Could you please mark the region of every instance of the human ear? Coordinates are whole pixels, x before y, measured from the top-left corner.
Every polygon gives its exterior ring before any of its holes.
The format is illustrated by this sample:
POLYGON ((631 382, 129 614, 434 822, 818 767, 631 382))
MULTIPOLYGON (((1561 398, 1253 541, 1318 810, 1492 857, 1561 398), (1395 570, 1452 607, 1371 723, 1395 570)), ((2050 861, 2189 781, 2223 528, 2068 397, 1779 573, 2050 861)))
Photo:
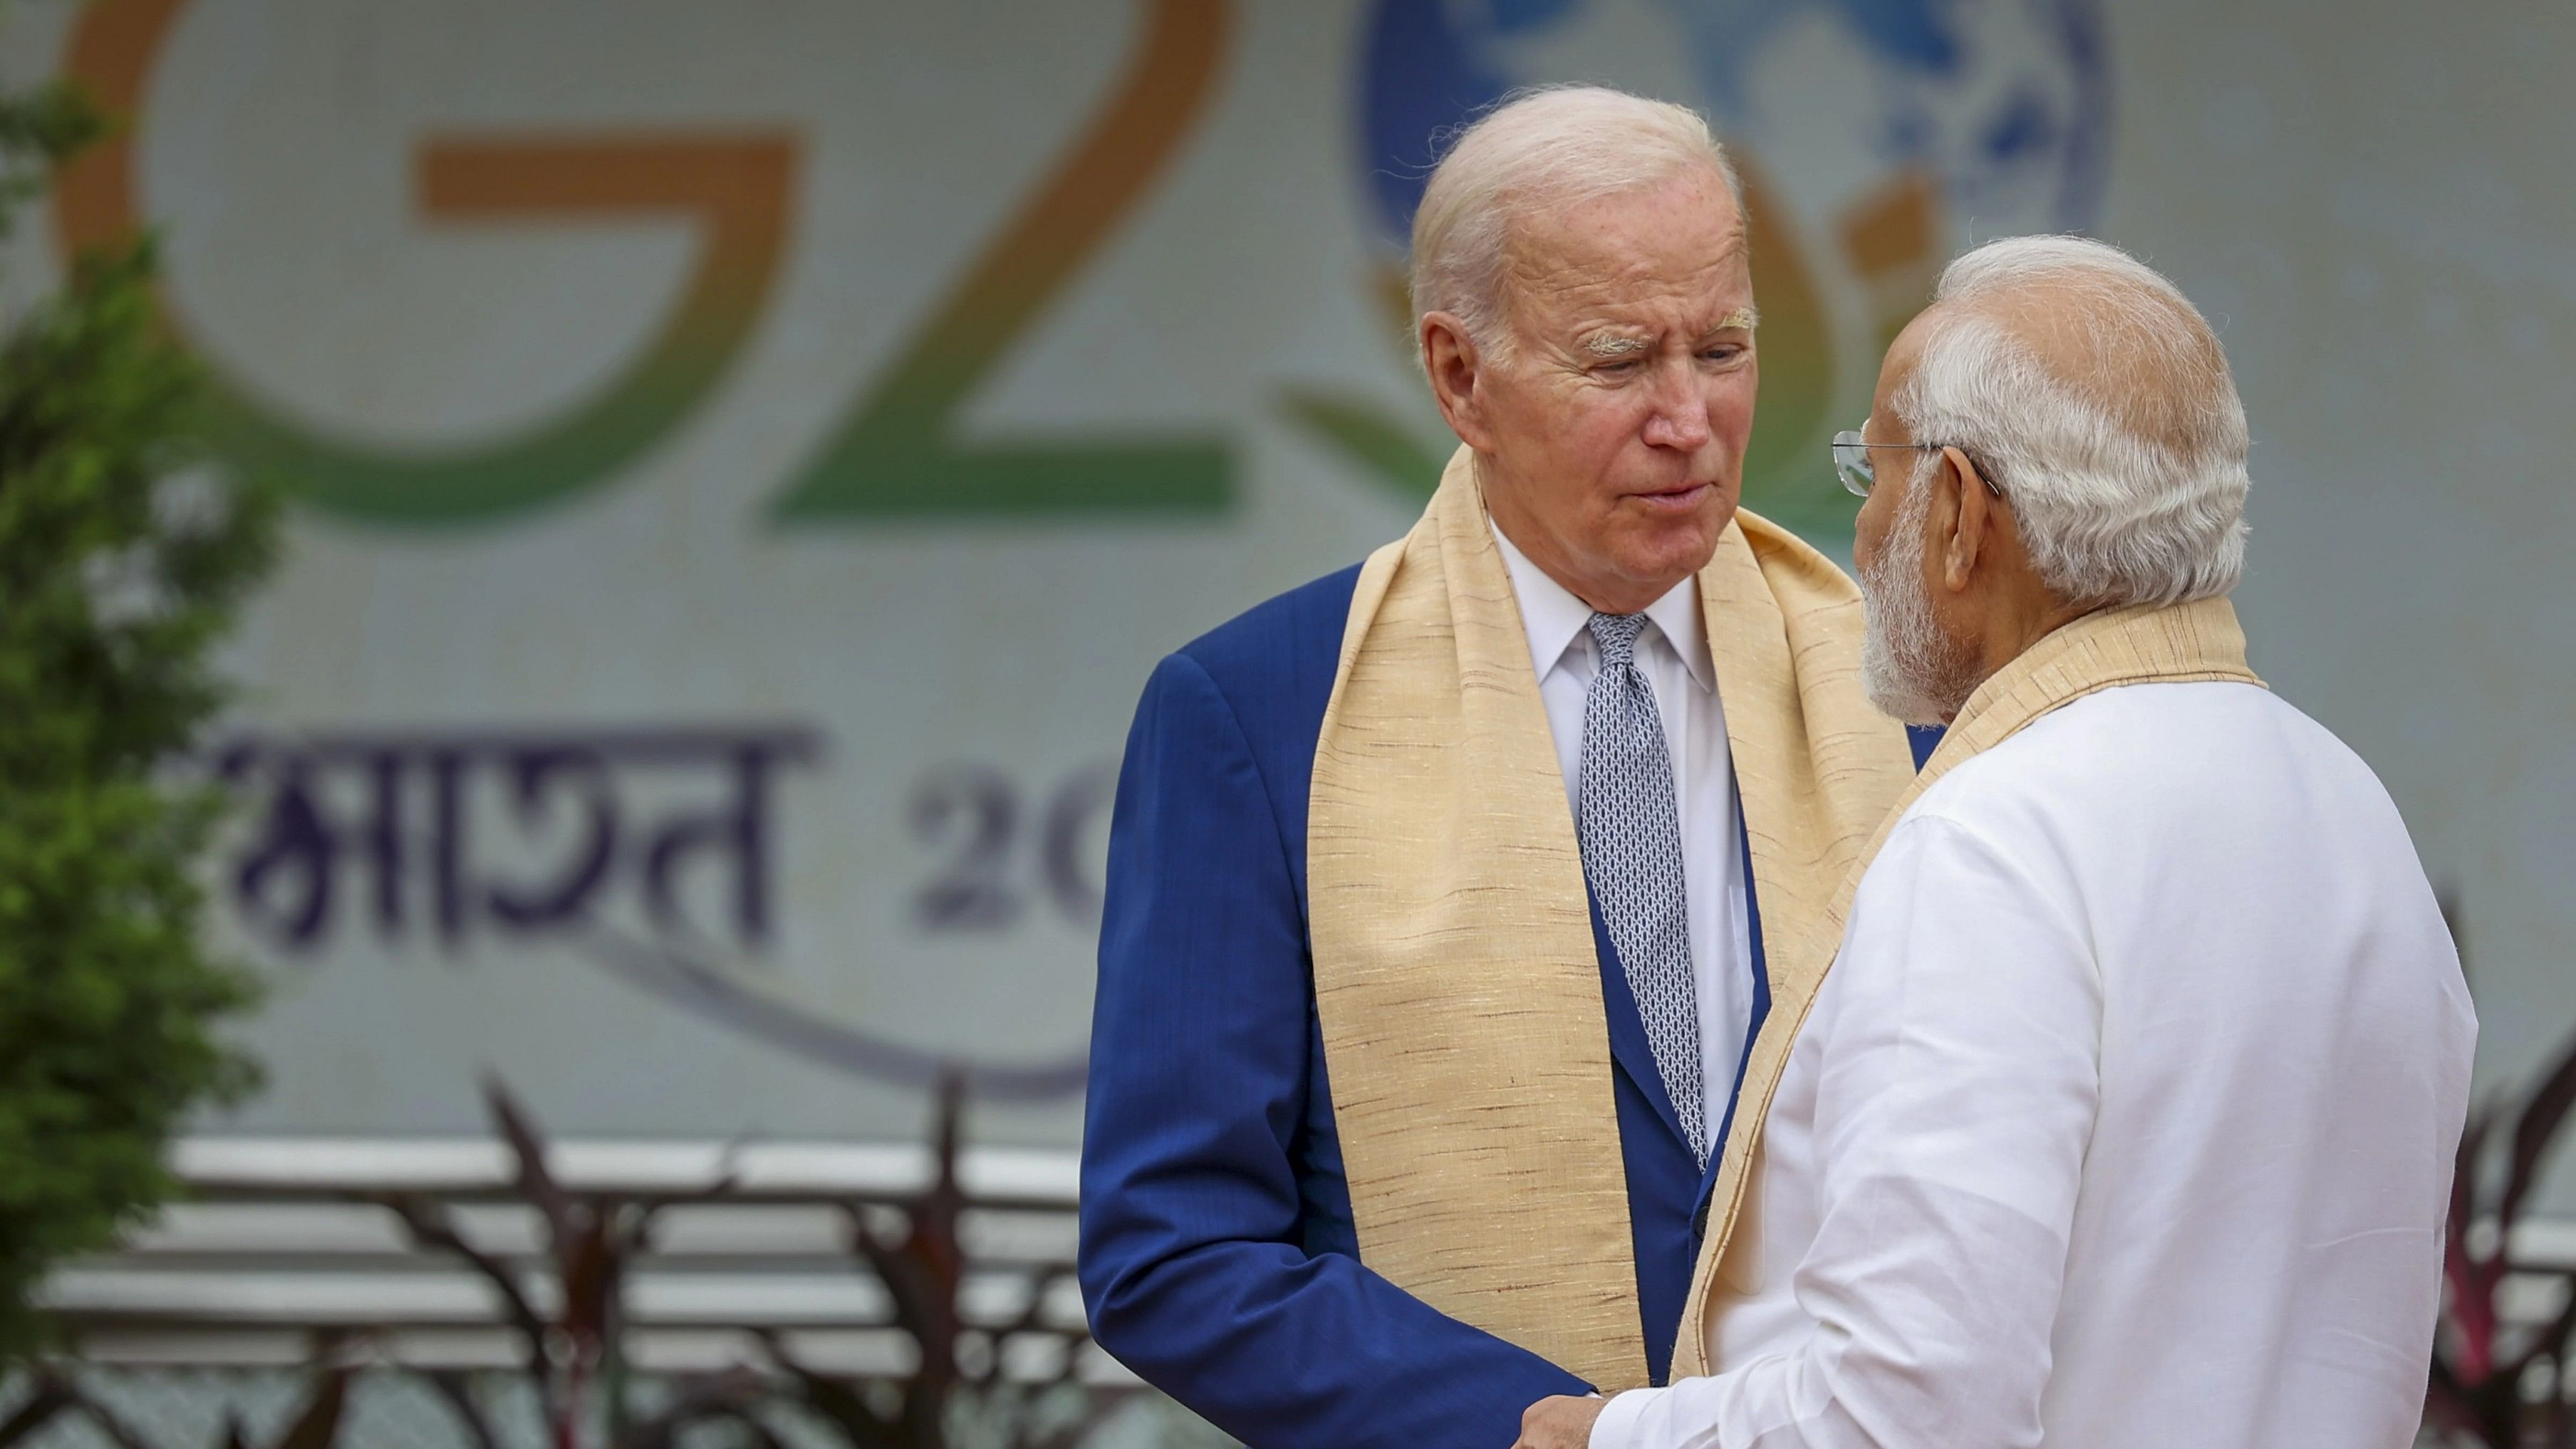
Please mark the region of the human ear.
POLYGON ((1938 492, 1934 501, 1936 520, 1946 518, 1946 526, 1936 529, 1935 536, 1943 541, 1943 584, 1953 593, 1964 592, 1973 576, 1978 559, 1986 543, 1988 530, 1999 521, 1994 511, 1994 499, 1975 464, 1956 446, 1943 448, 1940 467, 1936 470, 1938 492))
POLYGON ((1424 314, 1418 323, 1418 338, 1423 366, 1443 417, 1460 440, 1476 450, 1490 450, 1492 439, 1478 385, 1484 380, 1486 361, 1461 320, 1452 313, 1436 311, 1424 314))

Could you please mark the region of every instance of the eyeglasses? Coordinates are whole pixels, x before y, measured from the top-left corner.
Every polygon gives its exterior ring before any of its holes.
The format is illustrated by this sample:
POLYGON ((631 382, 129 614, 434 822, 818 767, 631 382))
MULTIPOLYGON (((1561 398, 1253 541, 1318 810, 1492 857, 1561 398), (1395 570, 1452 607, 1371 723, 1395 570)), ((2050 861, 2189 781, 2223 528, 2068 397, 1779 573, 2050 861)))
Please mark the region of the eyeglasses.
MULTIPOLYGON (((1857 497, 1868 498, 1875 484, 1875 471, 1869 456, 1870 449, 1899 449, 1913 451, 1939 451, 1948 445, 1929 443, 1873 443, 1864 441, 1861 431, 1848 429, 1837 433, 1831 442, 1832 454, 1837 473, 1846 489, 1857 497)), ((1962 449, 1990 491, 1998 498, 2004 497, 2003 491, 1995 481, 1991 470, 1962 449)))

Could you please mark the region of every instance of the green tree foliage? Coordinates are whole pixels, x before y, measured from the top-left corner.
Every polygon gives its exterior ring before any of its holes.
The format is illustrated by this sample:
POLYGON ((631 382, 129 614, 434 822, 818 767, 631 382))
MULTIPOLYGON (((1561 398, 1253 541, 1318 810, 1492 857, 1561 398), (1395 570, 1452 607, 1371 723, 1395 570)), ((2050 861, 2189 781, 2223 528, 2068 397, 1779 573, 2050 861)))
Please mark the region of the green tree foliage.
MULTIPOLYGON (((194 1106, 247 1089, 250 1065, 215 1035, 217 1020, 251 1000, 250 974, 201 944, 198 868, 218 804, 184 756, 225 697, 211 655, 276 549, 274 498, 217 476, 190 444, 191 368, 154 321, 151 246, 141 242, 121 253, 80 258, 60 290, 9 317, 0 333, 0 1355, 40 1343, 44 1325, 28 1300, 47 1267, 98 1247, 174 1188, 162 1163, 166 1139, 194 1106)), ((7 232, 102 122, 75 94, 58 87, 0 98, 0 232, 7 232)))

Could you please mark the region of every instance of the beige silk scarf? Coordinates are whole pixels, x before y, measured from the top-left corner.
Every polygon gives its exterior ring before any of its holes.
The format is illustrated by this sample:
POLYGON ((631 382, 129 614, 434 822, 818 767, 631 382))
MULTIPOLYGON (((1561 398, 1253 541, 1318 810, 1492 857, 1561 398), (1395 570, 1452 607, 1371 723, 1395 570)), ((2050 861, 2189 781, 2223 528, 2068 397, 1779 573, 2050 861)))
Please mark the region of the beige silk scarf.
POLYGON ((1946 773, 2058 708, 2104 689, 2137 683, 2225 680, 2262 685, 2247 666, 2245 638, 2231 602, 2221 597, 2179 606, 2119 608, 2084 616, 2050 633, 2003 667, 1971 695, 1920 774, 1902 794, 1851 867, 1810 941, 1811 953, 1786 962, 1778 950, 1769 954, 1772 1006, 1748 1059, 1734 1123, 1724 1144, 1711 1215, 1675 1348, 1672 1377, 1708 1375, 1707 1332, 1718 1280, 1735 1276, 1721 1265, 1758 1158, 1760 1133, 1789 1052, 1830 966, 1862 875, 1909 806, 1946 773))
MULTIPOLYGON (((1314 763, 1308 836, 1310 938, 1327 1066, 1362 1258, 1376 1272, 1443 1312, 1536 1352, 1608 1391, 1646 1382, 1630 1225, 1600 976, 1577 839, 1517 603, 1475 480, 1472 452, 1460 449, 1418 525, 1369 559, 1357 584, 1314 763)), ((1698 582, 1743 808, 1767 952, 1772 961, 1808 958, 1834 888, 1913 773, 1902 730, 1867 705, 1857 671, 1864 620, 1857 590, 1830 562, 1781 529, 1740 513, 1698 582)))

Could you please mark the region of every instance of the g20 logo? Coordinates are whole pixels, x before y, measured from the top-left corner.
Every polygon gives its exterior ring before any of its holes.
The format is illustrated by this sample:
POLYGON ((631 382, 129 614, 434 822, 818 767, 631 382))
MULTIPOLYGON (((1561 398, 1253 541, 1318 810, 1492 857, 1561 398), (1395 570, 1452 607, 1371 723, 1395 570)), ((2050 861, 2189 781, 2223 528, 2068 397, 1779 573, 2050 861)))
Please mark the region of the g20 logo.
MULTIPOLYGON (((491 226, 624 217, 692 218, 702 235, 692 273, 664 323, 634 358, 577 405, 524 431, 453 448, 393 448, 342 438, 291 419, 240 384, 212 376, 205 428, 218 451, 236 464, 277 478, 313 505, 352 519, 395 525, 467 525, 503 519, 598 488, 656 448, 706 400, 742 348, 765 306, 793 216, 801 144, 791 132, 431 135, 411 157, 417 206, 433 225, 491 226)), ((851 404, 770 505, 778 520, 815 525, 893 517, 1215 511, 1232 495, 1232 452, 1222 437, 1100 437, 993 446, 963 441, 955 421, 1004 358, 1146 195, 1206 106, 1229 28, 1225 0, 1146 0, 1142 43, 1107 103, 913 329, 878 383, 851 404)), ((93 0, 77 23, 64 68, 112 112, 149 121, 144 101, 161 47, 189 0, 93 0)), ((142 228, 132 128, 82 158, 62 179, 54 213, 63 254, 129 240, 142 228)), ((162 323, 184 341, 185 320, 162 298, 162 323)))

